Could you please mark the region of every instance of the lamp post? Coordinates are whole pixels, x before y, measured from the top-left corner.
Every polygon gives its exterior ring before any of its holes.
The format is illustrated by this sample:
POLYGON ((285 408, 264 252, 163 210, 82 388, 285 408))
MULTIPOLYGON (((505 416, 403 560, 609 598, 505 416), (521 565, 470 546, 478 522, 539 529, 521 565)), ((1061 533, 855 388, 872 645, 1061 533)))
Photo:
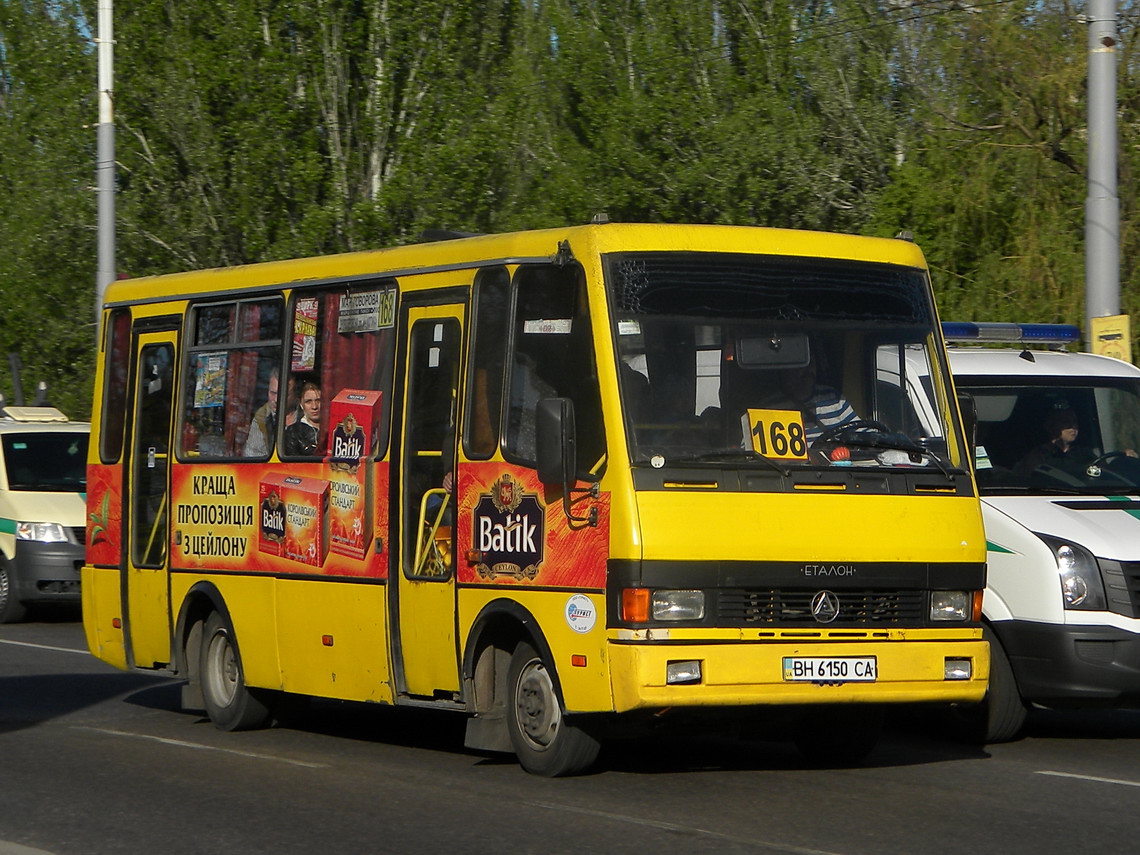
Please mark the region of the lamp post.
POLYGON ((1088 0, 1088 169, 1085 234, 1086 272, 1085 326, 1087 339, 1091 341, 1092 319, 1120 314, 1120 294, 1119 201, 1117 193, 1116 49, 1117 40, 1115 0, 1088 0))
POLYGON ((97 214, 98 250, 95 307, 97 336, 99 327, 105 290, 116 277, 115 206, 115 189, 116 177, 113 98, 113 29, 112 0, 98 0, 97 56, 98 60, 99 120, 97 127, 97 185, 98 197, 97 214))

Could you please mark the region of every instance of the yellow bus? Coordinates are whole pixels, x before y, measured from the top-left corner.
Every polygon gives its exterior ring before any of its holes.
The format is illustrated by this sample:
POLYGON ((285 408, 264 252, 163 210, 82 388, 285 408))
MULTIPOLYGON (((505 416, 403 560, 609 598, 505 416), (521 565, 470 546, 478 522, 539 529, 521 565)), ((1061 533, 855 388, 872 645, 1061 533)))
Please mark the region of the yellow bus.
POLYGON ((749 227, 596 223, 560 229, 459 238, 390 249, 119 281, 106 290, 89 459, 87 553, 81 579, 85 633, 93 655, 120 668, 168 669, 186 680, 182 701, 227 731, 265 725, 281 699, 297 695, 453 710, 467 715, 467 746, 515 753, 530 772, 562 776, 586 769, 613 728, 688 712, 733 713, 755 721, 786 719, 806 754, 855 760, 873 745, 879 712, 891 703, 977 703, 985 694, 990 661, 979 623, 986 548, 976 490, 923 256, 913 242, 749 227))

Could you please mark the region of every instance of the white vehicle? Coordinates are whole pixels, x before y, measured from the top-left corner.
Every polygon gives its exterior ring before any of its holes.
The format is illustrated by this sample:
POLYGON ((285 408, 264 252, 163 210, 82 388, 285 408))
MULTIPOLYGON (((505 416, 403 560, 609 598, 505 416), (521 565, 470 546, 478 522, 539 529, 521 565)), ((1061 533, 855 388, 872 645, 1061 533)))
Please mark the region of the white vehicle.
MULTIPOLYGON (((972 344, 948 349, 957 392, 971 397, 977 413, 976 470, 986 531, 988 576, 982 613, 991 647, 990 690, 978 717, 987 742, 1005 741, 1018 736, 1031 706, 1140 706, 1140 456, 1140 369, 1119 360, 1085 353, 1032 349, 1028 346, 1075 344, 1080 332, 1073 326, 945 323, 942 328, 947 342, 972 344)), ((899 367, 879 362, 880 387, 898 387, 899 367)), ((925 382, 924 367, 906 360, 907 385, 912 388, 925 382)), ((921 428, 938 423, 920 402, 913 416, 921 428)))
POLYGON ((0 409, 0 624, 22 619, 28 605, 44 603, 76 604, 80 603, 80 573, 85 553, 86 462, 90 425, 71 421, 55 407, 9 407, 0 409))

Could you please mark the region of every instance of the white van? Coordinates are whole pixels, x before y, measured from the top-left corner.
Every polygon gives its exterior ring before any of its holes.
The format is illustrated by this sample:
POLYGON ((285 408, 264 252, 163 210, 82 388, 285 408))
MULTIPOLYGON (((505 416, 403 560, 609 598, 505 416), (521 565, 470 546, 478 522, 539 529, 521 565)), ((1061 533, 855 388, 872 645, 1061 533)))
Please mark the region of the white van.
POLYGON ((22 619, 28 605, 45 603, 80 604, 80 569, 84 561, 86 501, 86 462, 90 425, 71 421, 55 407, 9 407, 0 409, 0 624, 22 619))
MULTIPOLYGON (((976 469, 987 539, 988 582, 982 611, 991 648, 991 684, 976 724, 990 743, 1017 737, 1032 706, 1140 705, 1140 368, 1109 357, 1059 350, 1080 340, 1077 327, 1059 325, 943 323, 956 389, 972 398, 977 414, 976 469)), ((900 368, 879 362, 880 388, 898 388, 900 368)), ((906 362, 907 386, 924 384, 923 365, 906 362)), ((924 426, 938 424, 920 402, 913 417, 924 426)))

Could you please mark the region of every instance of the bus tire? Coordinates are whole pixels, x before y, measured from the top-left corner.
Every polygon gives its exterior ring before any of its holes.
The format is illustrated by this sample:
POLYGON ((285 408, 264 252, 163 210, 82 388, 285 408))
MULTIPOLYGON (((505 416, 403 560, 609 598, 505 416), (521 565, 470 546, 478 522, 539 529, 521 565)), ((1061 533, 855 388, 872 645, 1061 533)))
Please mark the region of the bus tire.
POLYGON ((1009 659, 993 631, 987 627, 984 631, 984 638, 990 643, 990 679, 988 691, 979 711, 980 724, 985 730, 980 735, 984 743, 998 743, 1012 741, 1019 737, 1027 719, 1028 711, 1020 695, 1009 659))
POLYGON ((219 730, 232 731, 259 728, 268 723, 270 715, 268 708, 255 691, 245 686, 244 675, 233 631, 228 622, 221 614, 215 611, 210 614, 205 623, 200 651, 199 672, 203 702, 209 717, 219 730))
POLYGON ((569 776, 583 772, 596 761, 601 743, 591 734, 569 722, 564 715, 548 664, 528 642, 519 642, 512 655, 508 675, 507 726, 512 746, 521 766, 530 773, 547 777, 569 776))
POLYGON ((22 620, 26 613, 26 608, 18 599, 18 586, 11 565, 6 558, 0 555, 0 624, 16 622, 22 620))
POLYGON ((810 710, 802 717, 795 734, 795 743, 802 756, 814 765, 821 767, 845 767, 857 765, 868 756, 877 743, 884 723, 885 713, 882 707, 874 705, 844 705, 810 710))

